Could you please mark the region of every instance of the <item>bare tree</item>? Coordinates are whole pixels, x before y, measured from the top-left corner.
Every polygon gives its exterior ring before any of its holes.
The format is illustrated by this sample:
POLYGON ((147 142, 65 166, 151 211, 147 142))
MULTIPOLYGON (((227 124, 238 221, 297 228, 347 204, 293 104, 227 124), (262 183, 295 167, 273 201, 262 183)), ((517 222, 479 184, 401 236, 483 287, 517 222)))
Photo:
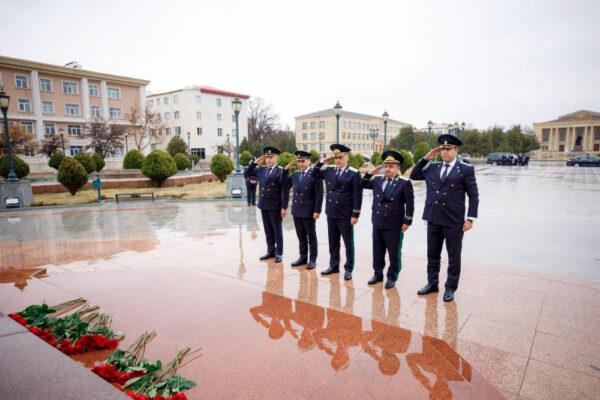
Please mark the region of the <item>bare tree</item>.
POLYGON ((279 117, 272 109, 272 105, 265 104, 261 98, 256 98, 256 101, 250 100, 248 102, 248 128, 249 140, 254 141, 260 141, 260 137, 262 134, 264 139, 279 129, 279 117))
POLYGON ((55 134, 51 135, 46 135, 44 139, 40 143, 40 153, 50 157, 57 151, 57 149, 61 147, 61 141, 59 136, 55 134))
POLYGON ((97 118, 86 124, 85 129, 85 137, 90 140, 90 144, 85 146, 86 150, 91 149, 104 158, 115 155, 117 151, 123 147, 125 127, 121 125, 108 124, 103 118, 97 118))
POLYGON ((162 132, 165 125, 160 113, 152 110, 149 104, 146 104, 143 110, 140 109, 139 104, 135 103, 130 109, 129 112, 125 114, 125 118, 132 125, 127 128, 130 136, 134 138, 135 145, 140 152, 144 149, 153 141, 156 143, 162 143, 162 132))
MULTIPOLYGON (((9 128, 9 133, 11 145, 11 150, 16 154, 21 154, 32 155, 38 147, 35 134, 29 134, 24 126, 16 125, 11 125, 9 128)), ((3 131, 0 135, 0 154, 6 154, 7 150, 6 136, 3 131)))

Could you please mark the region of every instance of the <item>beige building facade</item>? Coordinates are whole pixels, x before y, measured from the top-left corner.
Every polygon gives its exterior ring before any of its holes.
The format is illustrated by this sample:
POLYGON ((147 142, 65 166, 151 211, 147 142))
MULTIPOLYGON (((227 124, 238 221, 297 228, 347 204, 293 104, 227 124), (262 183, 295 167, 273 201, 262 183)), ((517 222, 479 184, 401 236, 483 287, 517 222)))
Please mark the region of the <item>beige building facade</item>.
POLYGON ((533 123, 533 130, 540 144, 540 149, 536 151, 536 156, 540 158, 547 158, 566 153, 580 152, 593 153, 600 153, 600 113, 586 110, 581 110, 558 117, 558 119, 546 122, 538 123, 533 123), (580 141, 580 147, 575 145, 580 141))
MULTIPOLYGON (((375 151, 381 152, 384 147, 384 124, 382 116, 375 116, 342 110, 339 122, 339 142, 351 148, 353 152, 366 155, 370 155, 375 151), (370 134, 376 134, 375 139, 370 134)), ((329 153, 330 145, 336 143, 337 121, 332 108, 295 117, 296 146, 300 150, 308 151, 315 150, 320 154, 329 153)), ((411 125, 389 118, 387 124, 387 141, 398 135, 402 127, 407 127, 411 125)))
POLYGON ((0 56, 0 84, 11 98, 8 113, 9 125, 17 124, 23 126, 28 132, 36 135, 40 142, 46 135, 59 135, 61 128, 64 132, 66 154, 70 156, 83 149, 87 142, 84 138, 85 124, 96 118, 102 118, 112 124, 128 124, 125 117, 133 105, 146 103, 146 87, 151 81, 83 70, 76 62, 61 66, 0 56))

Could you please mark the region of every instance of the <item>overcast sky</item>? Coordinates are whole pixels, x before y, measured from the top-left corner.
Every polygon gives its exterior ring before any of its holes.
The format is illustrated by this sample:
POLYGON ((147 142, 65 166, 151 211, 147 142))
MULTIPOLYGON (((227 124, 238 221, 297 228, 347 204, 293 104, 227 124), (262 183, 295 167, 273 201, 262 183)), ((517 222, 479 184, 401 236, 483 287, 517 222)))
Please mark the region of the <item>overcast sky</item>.
POLYGON ((506 126, 546 121, 583 108, 600 112, 600 1, 526 1, 520 0, 484 1, 328 1, 224 0, 202 1, 82 1, 0 0, 2 19, 0 49, 2 55, 62 65, 76 59, 85 69, 152 80, 148 89, 154 92, 171 90, 194 84, 207 85, 260 97, 275 108, 284 123, 294 128, 294 116, 332 107, 338 99, 345 110, 379 115, 386 109, 392 118, 423 127, 429 119, 438 122, 463 121, 479 129, 495 124, 506 126))

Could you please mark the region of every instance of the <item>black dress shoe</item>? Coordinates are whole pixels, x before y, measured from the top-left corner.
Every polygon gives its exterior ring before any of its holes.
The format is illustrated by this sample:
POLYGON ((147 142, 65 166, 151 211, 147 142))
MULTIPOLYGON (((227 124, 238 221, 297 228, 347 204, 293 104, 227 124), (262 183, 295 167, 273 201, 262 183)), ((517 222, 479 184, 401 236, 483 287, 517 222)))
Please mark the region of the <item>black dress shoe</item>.
POLYGON ((264 255, 259 258, 259 260, 266 260, 272 258, 276 257, 274 256, 276 255, 268 253, 264 255))
POLYGON ((300 257, 295 261, 290 264, 294 267, 302 265, 307 264, 307 260, 304 258, 300 257))
POLYGON ((382 277, 375 275, 368 281, 368 285, 373 285, 379 282, 381 282, 383 281, 383 277, 382 277))
POLYGON ((306 269, 309 270, 311 270, 315 268, 316 266, 316 262, 312 261, 310 261, 307 265, 306 269))
POLYGON ((277 263, 282 262, 282 256, 280 255, 276 255, 275 258, 275 262, 277 263))
POLYGON ((328 275, 336 273, 339 273, 339 268, 331 267, 331 266, 326 270, 321 272, 321 275, 328 275))
POLYGON ((449 302, 453 300, 454 298, 454 290, 452 289, 447 288, 445 291, 443 299, 444 302, 449 302))
POLYGON ((352 272, 346 271, 344 275, 344 280, 346 280, 347 281, 352 279, 352 272))
POLYGON ((395 285, 395 281, 388 279, 385 284, 385 289, 390 289, 394 287, 395 285))
POLYGON ((418 295, 425 295, 431 293, 439 292, 439 289, 437 285, 433 285, 427 284, 427 285, 418 291, 418 295))

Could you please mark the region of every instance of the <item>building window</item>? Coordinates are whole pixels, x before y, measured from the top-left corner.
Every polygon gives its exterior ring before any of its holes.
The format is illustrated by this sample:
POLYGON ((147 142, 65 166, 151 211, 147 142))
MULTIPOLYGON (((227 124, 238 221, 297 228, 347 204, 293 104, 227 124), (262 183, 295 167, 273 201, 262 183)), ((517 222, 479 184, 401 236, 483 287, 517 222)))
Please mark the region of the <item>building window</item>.
POLYGON ((311 134, 311 140, 316 140, 316 134, 317 133, 313 132, 311 134))
POLYGON ((41 78, 40 81, 40 90, 46 92, 51 92, 52 90, 52 83, 51 79, 45 78, 41 78))
POLYGON ((342 121, 342 128, 346 128, 346 121, 342 121))
POLYGON ((353 127, 352 125, 353 129, 356 129, 357 125, 356 127, 356 122, 354 122, 352 123, 353 127))
POLYGON ((342 134, 342 139, 346 139, 346 134, 344 131, 342 134))
POLYGON ((151 107, 153 107, 153 101, 154 100, 150 99, 147 101, 147 104, 151 107))
POLYGON ((302 136, 303 141, 309 140, 308 139, 308 135, 307 133, 303 133, 302 136))
POLYGON ((29 134, 33 134, 33 123, 31 122, 27 122, 24 121, 20 122, 20 125, 25 128, 26 132, 29 134))
POLYGON ((182 134, 181 133, 181 127, 178 126, 174 128, 174 133, 178 135, 182 134))
POLYGON ((18 108, 19 112, 31 112, 31 104, 29 99, 18 99, 18 108))
POLYGON ((120 92, 120 88, 116 88, 111 87, 107 88, 107 92, 108 98, 113 99, 120 99, 121 97, 120 92))
POLYGON ((232 128, 232 135, 234 138, 237 134, 236 133, 236 129, 234 128, 232 128))
POLYGON ((165 112, 164 115, 164 119, 166 120, 170 120, 170 114, 169 112, 165 112))
POLYGON ((196 116, 197 120, 201 120, 202 118, 202 113, 198 111, 197 113, 196 111, 196 116))
POLYGON ((222 119, 222 114, 218 113, 220 114, 217 114, 217 121, 221 121, 222 119))
POLYGON ((197 127, 197 134, 198 136, 202 136, 202 127, 197 127))
POLYGON ((71 157, 75 156, 78 152, 82 152, 82 146, 70 146, 70 155, 71 157))
POLYGON ((78 94, 78 86, 76 82, 63 81, 62 84, 62 90, 63 94, 70 94, 74 95, 78 94))
POLYGON ((303 145, 303 150, 306 151, 308 150, 308 145, 306 144, 303 145))
POLYGON ((196 155, 201 159, 205 159, 205 148, 192 148, 191 147, 190 152, 192 155, 196 155))
POLYGON ((121 119, 122 117, 122 115, 121 108, 110 108, 110 118, 115 119, 121 119))
POLYGON ((96 85, 89 85, 89 96, 95 97, 99 97, 98 91, 99 93, 99 87, 96 85))
POLYGON ((174 119, 179 119, 180 117, 180 112, 178 111, 174 111, 174 119))
POLYGON ((311 150, 316 150, 316 144, 312 143, 314 144, 311 144, 311 150))
POLYGON ((324 121, 320 121, 319 124, 319 128, 325 128, 325 123, 324 121))
POLYGON ((161 102, 160 103, 160 98, 157 98, 156 100, 157 106, 160 106, 161 102))
POLYGON ((177 95, 173 95, 173 104, 178 104, 179 102, 179 96, 177 95))
POLYGON ((100 117, 100 110, 99 106, 91 106, 91 117, 100 117))
POLYGON ((303 122, 302 125, 302 129, 307 129, 307 124, 308 126, 307 122, 303 122))
POLYGON ((157 147, 155 143, 152 143, 151 146, 151 151, 152 151, 156 150, 156 146, 157 147))
POLYGON ((171 130, 170 128, 166 128, 165 131, 166 136, 170 136, 171 134, 171 130))
POLYGON ((54 103, 51 101, 42 101, 42 112, 46 114, 54 114, 54 103))
POLYGON ((201 104, 201 97, 200 95, 196 95, 195 98, 195 103, 197 104, 201 104))
POLYGON ((80 125, 76 125, 68 124, 67 127, 67 132, 68 136, 80 136, 81 134, 81 127, 80 125))
POLYGON ((315 129, 316 127, 316 122, 311 122, 310 125, 311 129, 315 129))
POLYGON ((564 141, 566 139, 566 135, 567 129, 565 128, 559 128, 559 140, 564 141))
POLYGON ((80 114, 80 109, 78 104, 65 103, 65 113, 66 115, 75 116, 79 116, 80 114))
POLYGON ((549 141, 550 129, 544 129, 542 130, 543 142, 547 142, 549 141))
POLYGON ((15 87, 19 89, 28 89, 28 77, 25 75, 15 75, 15 87))
POLYGON ((163 99, 163 103, 164 105, 168 105, 169 103, 169 97, 164 97, 163 99))
POLYGON ((222 136, 223 135, 222 128, 218 128, 217 130, 217 134, 218 136, 222 136))
POLYGON ((221 100, 222 99, 218 98, 217 97, 216 102, 217 107, 221 107, 221 100))
POLYGON ((44 127, 45 135, 52 135, 56 134, 56 127, 54 123, 44 123, 44 127))
POLYGON ((236 122, 236 118, 234 113, 231 118, 232 122, 236 122))
POLYGON ((594 140, 600 140, 600 127, 595 127, 594 130, 594 140))

